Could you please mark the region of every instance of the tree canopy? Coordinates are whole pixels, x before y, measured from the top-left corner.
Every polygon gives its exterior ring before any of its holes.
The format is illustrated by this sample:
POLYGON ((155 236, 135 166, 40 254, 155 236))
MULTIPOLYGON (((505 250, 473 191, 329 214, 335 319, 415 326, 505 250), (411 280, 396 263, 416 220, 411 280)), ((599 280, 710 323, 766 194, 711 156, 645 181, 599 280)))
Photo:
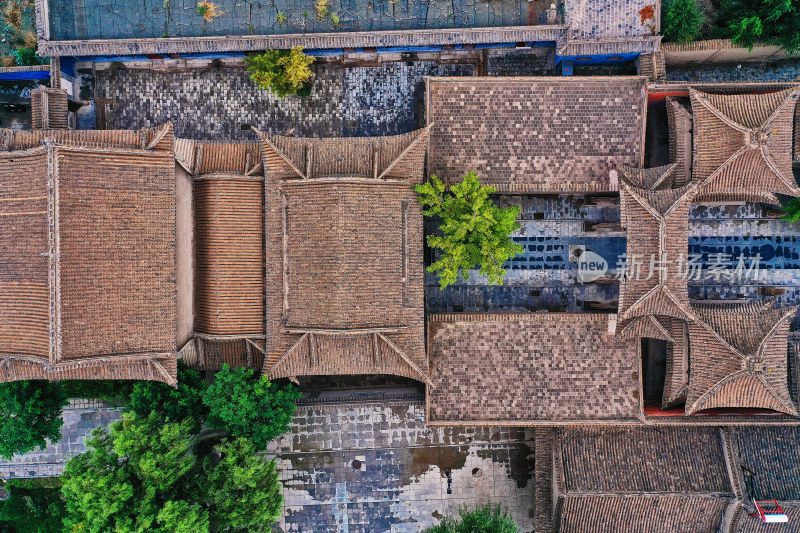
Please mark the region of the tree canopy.
POLYGON ((681 43, 687 43, 693 41, 700 35, 704 20, 704 16, 696 0, 669 0, 663 6, 664 12, 662 25, 663 27, 662 31, 665 40, 681 43))
POLYGON ((167 422, 160 413, 153 412, 145 417, 132 413, 125 414, 123 420, 112 425, 109 434, 99 429, 87 442, 89 451, 70 460, 65 467, 62 491, 66 509, 63 524, 66 530, 92 533, 109 531, 124 532, 170 532, 201 533, 211 531, 269 531, 280 514, 282 497, 274 462, 255 454, 255 448, 248 439, 224 440, 204 439, 192 434, 192 421, 189 417, 182 422, 167 422))
POLYGON ((715 37, 732 39, 734 43, 752 48, 754 44, 760 41, 777 43, 791 52, 800 52, 800 0, 720 0, 713 35, 715 37))
POLYGON ((63 424, 62 409, 68 403, 67 396, 59 385, 46 381, 19 381, 0 384, 0 456, 8 460, 15 454, 28 452, 38 446, 44 448, 47 440, 56 441, 61 439, 60 430, 63 424))
POLYGON ((512 240, 509 236, 521 226, 516 220, 521 207, 513 206, 500 209, 489 195, 497 190, 490 186, 481 186, 476 172, 468 172, 461 182, 448 188, 434 175, 428 182, 415 186, 425 216, 440 218, 439 234, 427 235, 427 242, 430 247, 439 250, 438 259, 426 270, 439 273, 440 288, 445 288, 456 281, 460 272, 464 279, 469 279, 469 269, 479 265, 481 275, 486 275, 491 284, 502 284, 505 274, 504 263, 523 251, 523 247, 512 240))
POLYGON ((295 402, 300 396, 298 389, 292 385, 279 385, 269 381, 266 377, 255 377, 250 369, 239 368, 231 369, 228 365, 224 365, 222 370, 217 373, 214 381, 203 394, 203 401, 209 410, 207 422, 210 427, 226 430, 233 438, 244 437, 251 439, 257 451, 264 450, 269 442, 287 429, 295 409, 295 402))
POLYGON ((251 54, 246 57, 246 63, 252 79, 260 88, 270 90, 282 98, 289 95, 309 96, 313 74, 309 66, 314 62, 314 58, 303 53, 303 48, 298 46, 289 51, 285 50, 269 50, 256 54, 251 54))
POLYGON ((207 408, 203 403, 203 394, 207 388, 207 384, 199 372, 188 368, 182 360, 178 362, 178 387, 174 388, 162 382, 148 381, 136 382, 133 387, 128 405, 129 410, 141 416, 147 416, 151 412, 160 413, 167 421, 180 422, 189 419, 193 421, 192 430, 199 431, 208 412, 207 408))

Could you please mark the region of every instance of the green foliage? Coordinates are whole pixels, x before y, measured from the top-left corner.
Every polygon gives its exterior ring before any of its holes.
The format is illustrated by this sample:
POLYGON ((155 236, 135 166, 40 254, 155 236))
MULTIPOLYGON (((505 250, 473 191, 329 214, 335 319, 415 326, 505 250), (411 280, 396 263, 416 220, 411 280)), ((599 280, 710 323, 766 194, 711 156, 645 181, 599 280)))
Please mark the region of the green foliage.
POLYGON ((498 505, 494 506, 487 504, 472 510, 465 508, 459 509, 459 519, 446 517, 436 526, 427 529, 424 533, 519 533, 520 531, 507 511, 503 509, 498 505))
POLYGON ((287 429, 295 408, 295 402, 300 396, 299 390, 292 384, 283 386, 270 382, 266 377, 256 378, 250 369, 239 368, 231 369, 228 365, 224 365, 222 370, 217 373, 213 382, 203 394, 203 400, 209 411, 207 422, 210 427, 226 430, 234 438, 245 437, 251 439, 257 450, 264 450, 269 442, 287 429))
POLYGON ((734 43, 752 48, 754 44, 760 41, 778 44, 786 48, 790 52, 800 52, 800 0, 720 0, 712 36, 718 38, 731 38, 734 43))
POLYGON ((136 382, 133 387, 128 407, 131 411, 141 416, 146 416, 151 412, 157 412, 167 420, 173 422, 181 422, 188 419, 193 422, 192 429, 199 432, 208 410, 203 406, 202 397, 207 385, 199 372, 189 369, 182 360, 178 362, 178 385, 177 389, 160 382, 148 381, 136 382))
POLYGON ((31 66, 45 64, 46 60, 38 55, 36 49, 20 47, 15 51, 16 63, 21 66, 31 66))
POLYGON ((181 502, 189 472, 195 466, 190 429, 191 422, 167 423, 156 412, 145 418, 128 412, 121 421, 112 425, 110 435, 99 429, 87 442, 89 451, 70 460, 65 467, 62 491, 66 504, 65 529, 95 533, 110 531, 128 532, 143 531, 208 531, 208 519, 194 502, 181 502))
POLYGON ((131 394, 134 387, 135 382, 131 381, 113 380, 68 380, 60 382, 65 392, 69 398, 80 398, 101 400, 118 405, 123 405, 128 403, 131 394))
POLYGON ((271 532, 273 523, 280 517, 283 500, 274 460, 267 461, 256 454, 253 443, 246 439, 242 438, 220 444, 217 448, 223 457, 215 467, 210 458, 205 458, 202 478, 205 485, 212 522, 225 524, 250 532, 271 532))
POLYGON ((60 431, 63 421, 61 417, 62 409, 67 403, 67 397, 60 385, 44 381, 20 381, 0 384, 0 457, 10 459, 14 454, 27 452, 37 447, 46 447, 46 439, 56 442, 61 439, 60 431))
POLYGON ((663 7, 663 11, 662 26, 664 39, 668 41, 674 41, 680 43, 687 43, 696 39, 700 34, 704 20, 704 16, 696 0, 668 0, 663 7))
POLYGON ((285 12, 281 11, 279 11, 277 15, 276 20, 280 26, 286 25, 288 18, 285 12))
POLYGON ((793 222, 800 222, 800 198, 793 198, 782 208, 785 214, 781 219, 793 222))
POLYGON ((99 429, 87 442, 89 451, 70 460, 65 468, 62 491, 65 502, 64 530, 97 533, 111 531, 122 533, 144 532, 173 533, 201 533, 211 531, 270 531, 282 508, 282 496, 274 462, 257 455, 253 443, 243 438, 231 442, 223 441, 217 447, 219 458, 207 441, 191 434, 192 420, 188 418, 181 423, 167 422, 156 412, 146 417, 127 412, 121 421, 111 426, 110 435, 99 429))
POLYGON ((48 533, 60 531, 64 510, 64 502, 60 494, 61 483, 59 479, 27 479, 23 480, 10 480, 6 486, 11 491, 11 497, 8 501, 0 502, 0 531, 4 530, 4 526, 10 526, 12 531, 19 533, 48 533))
POLYGON ((257 83, 260 88, 269 90, 281 97, 297 94, 306 86, 310 87, 313 74, 309 66, 315 61, 313 57, 305 55, 302 47, 294 47, 291 51, 281 50, 268 50, 262 53, 247 55, 246 61, 252 80, 257 83))
POLYGON ((455 282, 460 271, 464 279, 469 279, 469 270, 479 264, 481 274, 486 275, 492 284, 502 284, 505 273, 503 266, 505 262, 523 251, 523 247, 512 240, 509 236, 521 226, 515 220, 521 208, 517 207, 498 208, 490 196, 496 189, 490 186, 481 186, 476 172, 469 172, 459 184, 453 185, 448 192, 445 186, 436 176, 432 176, 429 182, 415 186, 425 216, 437 216, 442 220, 439 229, 443 235, 429 235, 426 240, 429 246, 441 251, 438 260, 428 267, 428 272, 438 272, 441 289, 455 282))

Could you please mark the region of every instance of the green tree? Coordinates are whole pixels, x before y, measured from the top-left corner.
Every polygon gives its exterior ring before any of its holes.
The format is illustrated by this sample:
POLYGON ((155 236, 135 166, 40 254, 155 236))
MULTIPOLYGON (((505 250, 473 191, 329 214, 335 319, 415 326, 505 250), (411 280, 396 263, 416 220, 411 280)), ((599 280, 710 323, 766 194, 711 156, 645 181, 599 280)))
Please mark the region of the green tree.
POLYGON ((310 94, 311 80, 313 76, 310 65, 314 62, 314 58, 303 53, 303 48, 298 46, 289 51, 285 50, 270 50, 257 54, 251 54, 246 57, 246 63, 252 79, 260 88, 270 90, 282 98, 288 95, 295 95, 306 96, 310 94))
POLYGON ((796 222, 800 221, 800 198, 792 198, 783 208, 784 213, 785 213, 782 219, 792 222, 796 222))
MULTIPOLYGON (((145 418, 129 413, 123 416, 123 420, 112 425, 110 434, 98 429, 87 442, 89 451, 70 460, 65 467, 62 491, 66 504, 65 526, 68 530, 85 531, 90 533, 110 531, 128 532, 149 531, 175 531, 184 526, 188 512, 175 513, 176 508, 185 511, 196 509, 192 502, 179 504, 188 475, 195 464, 195 457, 192 453, 191 420, 180 423, 165 423, 159 414, 153 413, 145 418), (166 521, 178 519, 180 524, 166 521)), ((195 517, 193 524, 206 525, 194 531, 208 531, 207 514, 195 517)))
POLYGON ((506 510, 502 509, 498 506, 487 505, 471 510, 465 508, 459 509, 459 518, 446 517, 437 525, 427 529, 424 533, 519 533, 520 530, 506 510))
POLYGON ((662 22, 663 34, 665 40, 681 43, 687 43, 696 39, 700 34, 704 20, 704 16, 696 0, 670 0, 664 5, 663 12, 663 18, 662 22))
POLYGON ((788 52, 797 52, 800 48, 800 0, 720 0, 714 25, 713 36, 719 38, 730 38, 735 43, 752 49, 753 45, 760 41, 778 44, 784 47, 788 52))
POLYGON ((231 369, 228 365, 224 365, 222 370, 217 373, 213 382, 203 394, 203 400, 209 411, 207 422, 210 427, 225 430, 234 438, 243 437, 249 438, 259 451, 265 449, 269 441, 286 431, 301 393, 294 385, 279 385, 271 382, 265 377, 255 377, 252 370, 243 368, 231 369))
POLYGON ((0 384, 0 456, 9 460, 14 454, 27 452, 38 446, 42 448, 46 446, 46 438, 55 443, 61 439, 60 430, 63 424, 62 409, 68 402, 67 397, 59 384, 45 381, 19 381, 0 384))
POLYGON ((62 491, 66 509, 63 524, 65 531, 132 533, 136 532, 181 533, 201 533, 211 531, 269 531, 280 513, 282 498, 274 463, 256 454, 254 445, 247 439, 217 442, 191 433, 193 421, 188 418, 181 422, 166 422, 159 413, 154 412, 146 417, 127 412, 121 421, 112 425, 109 434, 99 429, 87 442, 89 451, 70 460, 65 467, 62 491))
POLYGON ((428 272, 438 272, 441 289, 455 282, 460 271, 465 280, 469 278, 469 270, 479 264, 481 274, 486 275, 492 284, 502 284, 505 274, 504 263, 523 251, 523 247, 512 240, 509 236, 521 226, 516 220, 520 207, 499 208, 489 195, 497 190, 490 186, 482 186, 476 173, 472 171, 465 175, 462 182, 452 186, 448 192, 445 186, 435 175, 426 183, 414 186, 424 210, 423 215, 441 218, 439 229, 442 235, 428 235, 427 242, 430 247, 441 251, 438 260, 428 267, 428 272))
POLYGON ((162 382, 148 381, 136 382, 131 393, 128 408, 133 412, 141 416, 146 416, 151 412, 157 412, 171 422, 179 422, 189 419, 193 421, 193 430, 199 431, 207 414, 207 409, 204 405, 202 399, 207 385, 200 373, 188 368, 182 360, 178 362, 178 387, 174 388, 162 382))
POLYGON ((202 477, 212 522, 228 524, 232 528, 250 532, 271 532, 273 523, 280 517, 283 500, 274 460, 267 460, 257 455, 253 443, 247 439, 239 438, 222 444, 217 447, 222 459, 214 466, 210 456, 204 460, 202 477))
POLYGON ((9 500, 0 503, 0 531, 5 531, 4 526, 8 524, 15 533, 50 533, 61 530, 62 519, 64 514, 64 504, 60 491, 61 483, 59 479, 15 479, 8 482, 6 486, 11 492, 11 496, 9 500))

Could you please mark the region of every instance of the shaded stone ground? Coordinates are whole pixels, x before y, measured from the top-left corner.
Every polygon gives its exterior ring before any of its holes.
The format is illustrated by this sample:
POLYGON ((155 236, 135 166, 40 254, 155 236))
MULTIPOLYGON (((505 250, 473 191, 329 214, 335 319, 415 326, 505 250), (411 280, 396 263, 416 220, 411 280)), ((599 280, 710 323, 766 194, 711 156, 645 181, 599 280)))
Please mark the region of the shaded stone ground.
POLYGON ((424 423, 424 406, 422 401, 300 406, 290 432, 270 446, 270 452, 276 455, 284 488, 285 512, 279 528, 283 532, 414 533, 437 523, 441 516, 456 513, 460 505, 474 506, 489 502, 500 503, 508 508, 524 531, 532 531, 534 506, 533 445, 522 430, 503 428, 425 428, 424 423))
POLYGON ((121 411, 97 401, 79 400, 71 400, 69 406, 64 409, 63 416, 64 422, 61 441, 55 444, 51 444, 44 450, 38 449, 26 454, 18 455, 10 460, 0 460, 0 477, 7 478, 53 477, 62 475, 64 465, 68 459, 86 451, 85 441, 95 428, 104 428, 121 419, 121 411))
POLYGON ((690 68, 668 68, 667 73, 667 79, 671 81, 735 82, 768 81, 797 81, 800 77, 800 59, 785 59, 780 61, 766 62, 759 62, 706 65, 690 68))

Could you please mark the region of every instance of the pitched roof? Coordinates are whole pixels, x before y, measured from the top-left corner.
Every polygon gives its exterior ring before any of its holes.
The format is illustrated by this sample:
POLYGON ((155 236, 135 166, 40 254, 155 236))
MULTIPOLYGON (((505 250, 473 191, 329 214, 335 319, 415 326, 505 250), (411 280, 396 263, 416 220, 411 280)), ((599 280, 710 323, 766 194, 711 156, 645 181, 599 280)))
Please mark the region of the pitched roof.
POLYGON ((621 427, 599 428, 561 428, 553 464, 559 499, 557 509, 558 531, 583 532, 605 531, 626 532, 654 531, 668 533, 686 531, 716 533, 724 512, 736 494, 728 472, 727 450, 720 429, 709 427, 673 427, 667 428, 621 427))
POLYGON ((722 407, 764 408, 798 416, 798 411, 792 402, 788 391, 787 340, 790 319, 794 316, 797 308, 779 309, 769 309, 728 307, 723 304, 709 305, 693 305, 693 311, 698 320, 690 322, 691 353, 690 358, 691 367, 686 412, 690 414, 701 410, 722 407))
POLYGON ((644 77, 583 78, 567 79, 562 77, 510 78, 430 78, 427 83, 427 121, 434 124, 431 134, 429 161, 430 172, 446 182, 459 181, 467 171, 477 171, 482 183, 496 187, 499 192, 534 192, 559 193, 609 191, 617 189, 609 174, 613 169, 612 161, 640 166, 643 161, 643 132, 646 101, 644 77))
POLYGON ((136 132, 138 138, 152 145, 149 150, 109 144, 83 144, 84 135, 59 132, 50 137, 45 132, 1 132, 7 141, 39 138, 46 145, 14 150, 0 154, 0 209, 4 224, 0 226, 4 244, 0 246, 0 293, 9 297, 0 298, 0 382, 24 379, 151 379, 175 383, 175 183, 171 123, 159 129, 136 132))
POLYGON ((729 499, 706 496, 657 494, 653 495, 629 496, 569 496, 565 498, 560 511, 560 533, 605 533, 609 531, 616 533, 640 533, 644 531, 651 533, 717 533, 724 513, 729 503, 729 499))
POLYGON ((694 126, 693 178, 699 185, 698 199, 703 201, 746 200, 776 203, 775 193, 799 196, 800 192, 792 173, 793 122, 800 86, 779 91, 756 94, 716 94, 690 89, 694 126))
POLYGON ((411 186, 422 181, 427 129, 394 137, 345 139, 299 139, 259 133, 263 145, 267 182, 267 204, 277 206, 267 214, 267 288, 269 343, 265 371, 271 378, 335 374, 395 374, 427 381, 427 368, 424 345, 423 272, 423 235, 421 207, 411 186))
POLYGON ((428 422, 434 424, 504 424, 529 425, 575 421, 632 421, 641 418, 638 372, 640 364, 635 343, 629 340, 615 340, 609 324, 614 315, 585 313, 532 313, 528 314, 466 314, 432 315, 428 317, 429 352, 432 382, 437 386, 427 390, 428 422))
POLYGON ((689 99, 668 96, 666 100, 669 134, 669 145, 670 161, 678 166, 675 171, 676 178, 675 182, 678 186, 688 183, 692 178, 692 116, 688 107, 689 99))
POLYGON ((621 221, 627 232, 627 267, 620 284, 619 315, 618 331, 622 331, 632 319, 654 315, 686 318, 689 304, 688 297, 687 280, 682 271, 681 258, 686 258, 688 253, 688 215, 695 192, 695 186, 691 183, 678 188, 671 188, 676 164, 649 170, 636 169, 623 165, 618 166, 620 182, 621 221))
POLYGON ((176 143, 176 160, 194 180, 195 258, 195 330, 200 333, 217 336, 237 336, 240 340, 249 335, 263 338, 265 314, 264 287, 264 176, 259 142, 224 143, 178 139, 176 143))
POLYGON ((753 498, 760 499, 776 499, 782 501, 800 501, 800 426, 768 426, 764 427, 741 427, 732 429, 732 436, 739 463, 758 475, 744 474, 747 488, 753 498))
POLYGON ((734 495, 728 475, 724 450, 718 427, 675 427, 668 430, 649 427, 627 427, 597 428, 563 428, 560 433, 560 467, 562 471, 564 493, 588 494, 679 493, 734 495), (687 454, 686 449, 691 449, 693 453, 687 454))

